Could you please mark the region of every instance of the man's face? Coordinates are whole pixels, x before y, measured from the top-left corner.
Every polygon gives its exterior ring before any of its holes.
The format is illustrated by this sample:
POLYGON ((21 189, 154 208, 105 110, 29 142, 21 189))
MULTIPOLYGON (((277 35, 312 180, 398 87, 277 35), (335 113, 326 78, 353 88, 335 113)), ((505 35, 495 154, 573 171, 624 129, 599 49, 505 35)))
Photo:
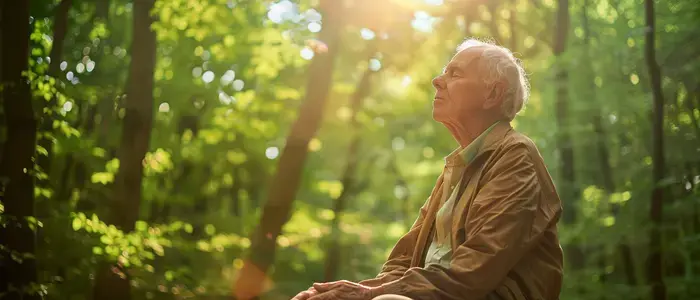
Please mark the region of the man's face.
POLYGON ((433 105, 433 118, 439 122, 454 122, 459 119, 470 118, 484 109, 484 103, 487 96, 487 86, 482 81, 478 72, 478 68, 480 57, 484 49, 482 46, 475 46, 463 50, 456 54, 448 64, 442 74, 433 80, 433 85, 436 89, 436 93, 433 105))

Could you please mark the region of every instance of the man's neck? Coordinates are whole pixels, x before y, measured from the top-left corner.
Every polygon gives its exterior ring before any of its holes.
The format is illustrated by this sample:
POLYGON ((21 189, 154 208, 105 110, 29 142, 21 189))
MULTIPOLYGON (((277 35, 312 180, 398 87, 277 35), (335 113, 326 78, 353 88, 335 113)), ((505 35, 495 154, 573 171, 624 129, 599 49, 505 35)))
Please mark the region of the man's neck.
POLYGON ((477 118, 479 117, 459 122, 445 122, 444 124, 448 129, 452 135, 462 148, 466 147, 469 145, 487 129, 499 120, 498 118, 490 117, 477 118))

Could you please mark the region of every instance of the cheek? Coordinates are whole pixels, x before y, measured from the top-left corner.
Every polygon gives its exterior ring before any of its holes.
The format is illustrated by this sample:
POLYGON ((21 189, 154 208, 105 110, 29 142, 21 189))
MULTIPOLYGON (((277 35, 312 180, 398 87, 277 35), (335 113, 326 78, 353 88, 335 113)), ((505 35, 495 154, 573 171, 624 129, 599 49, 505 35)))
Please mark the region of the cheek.
POLYGON ((470 82, 462 81, 464 82, 454 82, 452 85, 447 87, 450 89, 450 96, 453 101, 457 107, 465 109, 473 109, 481 106, 483 97, 480 93, 478 86, 470 82))
POLYGON ((470 98, 467 85, 462 82, 454 81, 448 84, 447 89, 449 93, 450 99, 450 103, 453 108, 458 110, 468 105, 469 99, 470 98))

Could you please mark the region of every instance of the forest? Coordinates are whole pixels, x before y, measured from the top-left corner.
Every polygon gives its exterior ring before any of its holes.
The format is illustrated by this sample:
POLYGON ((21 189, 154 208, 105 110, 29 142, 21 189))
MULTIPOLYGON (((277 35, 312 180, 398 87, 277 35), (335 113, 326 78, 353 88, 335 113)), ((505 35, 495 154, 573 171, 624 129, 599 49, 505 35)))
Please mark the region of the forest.
POLYGON ((343 279, 357 281, 375 277, 398 238, 411 227, 444 165, 444 157, 459 146, 446 129, 431 118, 434 89, 431 83, 466 38, 489 39, 512 50, 527 70, 532 90, 528 104, 511 124, 536 142, 565 207, 558 229, 566 262, 561 300, 637 299, 641 300, 700 299, 700 0, 44 0, 6 0, 0 6, 0 299, 269 299, 289 299, 312 284, 343 279))

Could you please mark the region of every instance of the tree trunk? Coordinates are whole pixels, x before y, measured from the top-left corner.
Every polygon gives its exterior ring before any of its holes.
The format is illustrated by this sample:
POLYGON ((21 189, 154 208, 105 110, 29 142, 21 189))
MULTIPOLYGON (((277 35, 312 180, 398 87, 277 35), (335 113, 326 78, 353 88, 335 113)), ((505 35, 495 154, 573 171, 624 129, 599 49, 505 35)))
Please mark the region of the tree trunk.
MULTIPOLYGON (((132 56, 127 84, 127 97, 124 103, 126 112, 124 119, 120 148, 118 154, 120 165, 114 184, 114 199, 109 203, 111 207, 107 222, 116 226, 126 233, 133 230, 138 217, 141 198, 141 184, 143 172, 142 162, 148 149, 153 119, 153 91, 156 47, 156 39, 155 34, 151 29, 152 18, 150 12, 153 7, 155 0, 143 0, 133 2, 133 39, 131 49, 132 56)), ((118 266, 103 266, 97 273, 94 289, 94 298, 102 300, 126 300, 131 299, 128 276, 116 272, 118 266)))
MULTIPOLYGON (((569 27, 570 23, 569 6, 568 0, 558 0, 558 5, 556 15, 556 20, 553 49, 553 54, 557 57, 555 69, 556 95, 555 109, 556 121, 559 132, 557 138, 557 143, 560 156, 559 169, 560 167, 560 183, 564 208, 563 217, 564 224, 574 224, 577 217, 577 203, 579 200, 580 193, 575 180, 574 157, 572 139, 569 132, 571 121, 569 115, 568 75, 567 66, 564 62, 562 57, 566 51, 569 27)), ((584 258, 583 253, 578 245, 578 241, 574 240, 566 249, 569 257, 569 262, 574 270, 578 270, 582 268, 584 264, 584 258)))
POLYGON ((96 10, 95 14, 97 18, 104 22, 108 20, 109 16, 110 6, 110 0, 96 0, 96 10))
POLYGON ((665 175, 665 164, 663 135, 664 102, 661 81, 661 72, 655 56, 655 17, 653 0, 645 0, 645 18, 646 22, 645 45, 645 57, 649 75, 653 98, 652 162, 652 173, 653 187, 651 198, 650 218, 651 224, 648 264, 648 283, 652 289, 652 300, 666 300, 666 288, 663 280, 662 243, 661 229, 664 192, 664 187, 660 185, 665 175))
POLYGON ((319 7, 324 14, 324 26, 318 39, 326 43, 327 51, 317 51, 309 67, 309 76, 306 89, 306 97, 299 110, 298 118, 292 126, 279 160, 276 174, 272 180, 259 225, 251 236, 251 245, 248 256, 234 286, 234 293, 238 299, 248 299, 259 296, 263 291, 263 287, 268 269, 274 261, 274 257, 277 238, 290 215, 291 206, 300 184, 304 162, 307 156, 308 143, 316 133, 320 125, 327 100, 332 81, 332 74, 335 57, 340 47, 340 35, 342 26, 340 8, 340 2, 333 0, 322 0, 319 7))
POLYGON ((331 229, 329 245, 329 249, 327 253, 325 265, 324 282, 329 282, 336 279, 341 256, 340 252, 342 248, 340 235, 342 234, 339 228, 339 224, 346 205, 347 199, 353 197, 358 192, 357 188, 357 182, 355 176, 358 163, 358 155, 360 143, 360 135, 361 125, 358 121, 357 116, 362 109, 363 101, 369 94, 371 90, 371 79, 373 71, 368 67, 364 72, 351 99, 350 107, 352 111, 350 128, 352 137, 349 146, 347 157, 347 164, 342 179, 343 192, 335 199, 333 207, 334 217, 331 222, 331 229))
MULTIPOLYGON (((51 77, 57 79, 56 85, 61 74, 60 66, 63 55, 64 42, 68 29, 68 14, 73 3, 73 0, 62 0, 57 7, 54 18, 53 37, 52 39, 53 43, 50 52, 50 62, 47 74, 51 77)), ((50 175, 50 171, 53 152, 53 131, 54 111, 57 105, 57 97, 51 97, 44 111, 44 115, 40 125, 40 133, 39 146, 43 148, 47 151, 47 155, 38 155, 37 159, 37 163, 41 170, 48 175, 50 175)), ((49 186, 50 176, 45 181, 39 183, 44 187, 49 186)))
POLYGON ((7 139, 4 145, 3 158, 0 162, 0 183, 1 199, 4 209, 1 218, 4 223, 0 228, 0 242, 3 249, 0 252, 0 292, 4 299, 40 299, 39 290, 30 289, 32 285, 37 283, 37 273, 34 255, 36 245, 35 233, 27 219, 34 215, 34 165, 32 159, 35 152, 37 129, 37 124, 34 114, 29 83, 27 79, 22 73, 28 71, 30 26, 29 19, 30 1, 2 1, 0 5, 0 33, 2 45, 11 45, 11 47, 2 47, 0 82, 2 91, 0 95, 5 114, 7 139))

